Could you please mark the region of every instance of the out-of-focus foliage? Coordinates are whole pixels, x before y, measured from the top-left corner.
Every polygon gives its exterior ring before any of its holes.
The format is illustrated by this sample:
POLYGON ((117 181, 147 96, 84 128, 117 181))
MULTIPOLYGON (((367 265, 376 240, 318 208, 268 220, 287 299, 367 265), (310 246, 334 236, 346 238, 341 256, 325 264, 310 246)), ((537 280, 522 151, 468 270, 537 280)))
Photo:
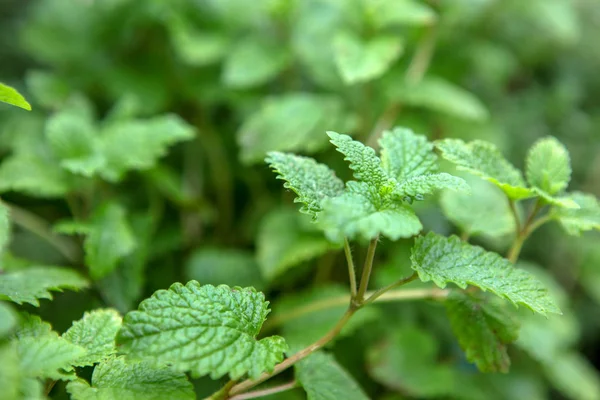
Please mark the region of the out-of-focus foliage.
MULTIPOLYGON (((29 112, 0 102, 0 385, 6 399, 37 398, 91 398, 161 396, 194 397, 183 373, 147 362, 131 363, 109 351, 88 355, 84 341, 68 341, 85 321, 94 327, 92 309, 113 307, 123 314, 158 290, 178 281, 199 280, 201 284, 252 286, 264 291, 273 311, 264 324, 268 335, 281 333, 292 347, 305 345, 325 333, 341 315, 347 274, 338 244, 328 242, 309 218, 288 207, 296 195, 284 193, 263 161, 268 152, 271 165, 287 180, 288 193, 300 190, 291 172, 305 176, 307 160, 288 153, 314 157, 346 181, 352 177, 324 131, 337 131, 376 148, 381 144, 381 167, 368 173, 390 175, 400 183, 410 177, 385 152, 394 145, 380 135, 393 126, 405 126, 437 143, 440 156, 461 152, 460 166, 480 177, 466 178, 472 193, 446 191, 416 203, 414 224, 388 228, 397 238, 431 230, 443 235, 461 234, 489 250, 504 252, 513 238, 514 221, 502 191, 517 199, 538 195, 552 207, 551 222, 532 234, 520 257, 541 267, 526 269, 556 291, 563 316, 540 317, 525 310, 495 310, 486 297, 455 300, 447 314, 434 302, 387 303, 360 311, 331 348, 298 366, 299 382, 308 393, 326 391, 329 380, 359 384, 369 398, 546 399, 600 400, 600 318, 600 238, 595 230, 600 229, 600 47, 598 43, 600 4, 593 0, 5 0, 0 5, 0 100, 33 110, 29 112), (490 329, 489 335, 474 342, 472 333, 456 326, 452 316, 460 315, 490 329), (525 318, 515 344, 510 325, 498 330, 495 322, 505 311, 525 318), (83 379, 74 380, 73 365, 101 362, 83 379), (474 356, 483 340, 499 347, 481 357, 474 356), (508 374, 477 372, 471 361, 487 370, 507 370, 507 354, 512 359, 508 374), (22 311, 40 314, 53 328, 23 317, 22 311), (157 380, 163 381, 150 394, 139 387, 157 380), (40 361, 51 353, 59 358, 40 369, 40 361), (332 377, 324 382, 310 371, 313 367, 332 377), (477 308, 477 313, 467 314, 465 307, 477 308), (44 386, 47 378, 59 383, 44 386)), ((409 242, 384 240, 379 245, 377 260, 396 269, 410 269, 409 242)), ((352 199, 326 201, 333 222, 358 212, 367 187, 356 184, 352 199)), ((308 214, 319 213, 321 200, 344 189, 338 180, 324 192, 318 187, 299 198, 308 214)), ((215 391, 203 380, 193 380, 198 399, 215 391)), ((411 207, 394 207, 392 214, 413 215, 411 207)), ((323 168, 316 183, 334 178, 323 168)), ((343 238, 335 222, 329 238, 343 238)), ((441 171, 454 172, 450 163, 441 162, 441 171)), ((347 231, 372 237, 352 225, 347 231)))

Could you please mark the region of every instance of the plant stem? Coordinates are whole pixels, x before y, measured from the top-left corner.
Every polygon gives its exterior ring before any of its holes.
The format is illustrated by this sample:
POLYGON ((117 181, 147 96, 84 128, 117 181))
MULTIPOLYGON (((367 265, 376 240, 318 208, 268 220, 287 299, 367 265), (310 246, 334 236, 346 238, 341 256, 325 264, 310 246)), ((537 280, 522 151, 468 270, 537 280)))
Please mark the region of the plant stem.
POLYGON ((254 380, 249 379, 234 386, 232 388, 229 392, 230 395, 235 395, 246 391, 272 377, 280 373, 304 358, 323 347, 338 335, 350 318, 357 310, 356 306, 350 305, 346 312, 333 328, 330 331, 317 341, 276 365, 271 373, 264 373, 254 380))
POLYGON ((532 232, 548 220, 543 217, 539 220, 545 220, 541 223, 533 220, 537 214, 541 209, 543 205, 539 199, 538 199, 530 212, 528 217, 522 227, 518 232, 516 237, 507 255, 507 259, 514 264, 517 260, 520 254, 523 245, 526 240, 532 232))
POLYGON ((266 389, 258 390, 241 394, 236 395, 230 398, 230 400, 243 400, 256 398, 278 393, 293 389, 299 385, 297 383, 294 379, 294 381, 284 384, 266 389))
POLYGON ((365 260, 362 273, 360 285, 356 297, 356 301, 359 305, 363 303, 365 293, 367 290, 372 270, 374 257, 379 237, 378 236, 370 241, 365 260))
POLYGON ((221 400, 228 399, 229 397, 229 393, 232 387, 234 387, 236 383, 236 380, 231 380, 225 384, 220 390, 214 393, 210 396, 204 399, 205 400, 221 400))
POLYGON ((406 284, 418 278, 418 274, 415 272, 407 277, 403 278, 376 291, 372 294, 363 302, 363 306, 371 303, 388 291, 399 286, 406 284))
POLYGON ((406 72, 406 79, 407 83, 414 84, 418 83, 422 78, 429 67, 435 47, 437 36, 436 25, 430 25, 418 45, 415 53, 406 72))
POLYGON ((516 236, 520 235, 521 230, 520 219, 516 205, 515 201, 513 199, 509 199, 509 206, 515 222, 515 228, 516 236))
POLYGON ((349 277, 351 297, 352 299, 356 298, 357 292, 357 288, 355 268, 354 264, 351 250, 349 242, 347 238, 344 238, 344 250, 347 262, 349 277))

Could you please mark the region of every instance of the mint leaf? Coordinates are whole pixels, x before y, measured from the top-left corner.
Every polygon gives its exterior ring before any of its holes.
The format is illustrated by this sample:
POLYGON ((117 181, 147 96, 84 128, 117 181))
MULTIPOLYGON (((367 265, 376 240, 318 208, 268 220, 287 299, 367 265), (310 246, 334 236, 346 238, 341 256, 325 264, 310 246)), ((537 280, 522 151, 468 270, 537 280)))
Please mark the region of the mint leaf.
POLYGON ((28 303, 39 307, 39 299, 52 299, 51 291, 62 291, 63 289, 78 290, 88 286, 88 282, 80 274, 73 270, 59 267, 32 267, 24 269, 0 274, 0 299, 7 299, 19 304, 28 303))
POLYGON ((0 387, 2 387, 2 396, 7 400, 22 400, 23 396, 19 392, 19 387, 22 379, 21 372, 19 369, 19 361, 15 343, 11 342, 0 343, 0 364, 0 387))
POLYGON ((68 172, 64 171, 54 160, 39 156, 34 153, 18 153, 5 158, 0 167, 0 192, 14 191, 37 197, 48 198, 55 198, 65 196, 70 187, 70 181, 68 176, 68 172))
POLYGON ((3 251, 5 246, 10 238, 10 229, 9 210, 7 206, 0 200, 0 255, 3 251))
POLYGON ((516 340, 519 332, 519 325, 511 313, 502 308, 502 304, 496 304, 488 298, 454 291, 444 303, 454 332, 469 361, 475 363, 481 372, 508 372, 510 361, 507 351, 506 345, 516 340))
POLYGON ((531 186, 539 188, 550 195, 554 195, 566 189, 570 180, 571 172, 570 159, 568 151, 558 140, 552 137, 539 139, 530 149, 527 155, 526 164, 526 170, 527 180, 531 186))
POLYGON ((392 199, 386 199, 379 195, 374 188, 363 182, 356 182, 352 181, 347 183, 347 189, 341 196, 325 199, 322 204, 323 209, 318 218, 318 224, 324 230, 326 235, 331 241, 341 242, 345 236, 350 239, 359 238, 366 240, 372 239, 381 234, 393 240, 414 236, 422 230, 422 225, 415 213, 410 207, 392 199))
POLYGON ((381 163, 384 170, 392 177, 399 181, 432 173, 438 171, 437 157, 433 150, 434 146, 425 136, 415 134, 412 130, 404 128, 394 128, 393 130, 384 132, 379 142, 381 149, 381 163))
POLYGON ((76 360, 74 366, 90 366, 101 361, 116 352, 115 337, 122 324, 122 319, 120 315, 116 310, 108 309, 100 309, 84 313, 83 319, 73 322, 72 327, 67 330, 62 336, 65 340, 82 347, 87 351, 84 356, 76 360))
POLYGON ((20 365, 20 369, 26 372, 28 376, 40 378, 44 379, 49 378, 55 380, 70 380, 75 378, 74 374, 70 373, 72 366, 78 359, 86 354, 85 348, 73 344, 55 334, 37 337, 26 337, 18 339, 16 342, 20 365))
POLYGON ((304 215, 297 213, 294 209, 277 209, 272 211, 264 217, 259 226, 256 242, 256 259, 263 275, 269 282, 281 276, 287 271, 297 265, 325 254, 332 246, 323 236, 322 232, 304 215))
POLYGON ((458 192, 470 192, 470 188, 466 182, 461 178, 445 173, 438 173, 418 176, 405 180, 396 186, 395 191, 400 197, 407 195, 413 197, 420 195, 431 194, 438 190, 447 189, 458 192))
POLYGON ((417 271, 421 280, 425 282, 432 281, 441 288, 445 288, 448 282, 454 283, 464 290, 469 284, 473 285, 507 299, 516 305, 521 304, 540 314, 554 313, 561 314, 560 310, 541 283, 530 273, 514 267, 510 262, 494 252, 487 252, 483 248, 471 245, 454 236, 447 238, 431 232, 429 234, 417 238, 411 254, 412 268, 417 271))
POLYGON ((594 195, 581 192, 574 192, 568 195, 568 198, 578 205, 579 209, 556 208, 552 208, 550 212, 550 217, 559 222, 562 227, 569 235, 578 236, 583 232, 591 230, 600 230, 600 204, 598 200, 594 195))
POLYGON ((365 13, 378 29, 390 27, 409 25, 429 25, 433 23, 437 20, 437 16, 434 10, 426 4, 413 0, 363 0, 361 5, 365 8, 365 13))
POLYGON ((388 177, 381 165, 381 161, 377 155, 375 150, 358 141, 353 140, 350 136, 328 131, 327 134, 330 138, 330 142, 336 146, 337 150, 345 156, 344 160, 348 161, 356 179, 365 182, 378 188, 388 181, 388 177))
POLYGON ((197 281, 190 281, 185 286, 179 283, 174 284, 167 290, 159 290, 150 298, 141 303, 138 311, 132 311, 125 316, 123 327, 117 337, 117 341, 132 358, 136 357, 150 359, 157 363, 170 363, 177 371, 190 371, 193 376, 200 376, 210 374, 211 378, 217 379, 227 374, 233 379, 238 379, 247 374, 253 379, 265 371, 271 371, 276 363, 281 361, 287 347, 282 337, 272 336, 257 341, 256 338, 269 310, 263 294, 251 288, 206 285, 202 286, 197 281))
POLYGON ((340 366, 332 355, 320 351, 311 355, 295 365, 296 378, 300 384, 306 391, 308 400, 336 400, 340 399, 355 400, 368 400, 369 398, 351 375, 340 366))
POLYGON ((19 326, 15 334, 16 338, 32 337, 53 336, 57 336, 58 334, 52 330, 51 324, 43 320, 37 315, 25 313, 20 314, 20 321, 19 326))
POLYGON ((15 311, 9 304, 0 301, 0 341, 14 330, 17 324, 17 315, 15 311))
POLYGON ((22 108, 26 110, 31 111, 31 106, 19 92, 13 88, 0 82, 0 102, 6 103, 22 108))
POLYGON ((135 400, 140 399, 155 400, 174 399, 191 400, 195 399, 193 387, 184 374, 176 371, 166 365, 156 366, 148 362, 130 362, 121 357, 114 357, 101 363, 95 368, 92 376, 91 385, 81 378, 68 383, 67 390, 74 400, 135 400))
POLYGON ((321 203, 325 198, 338 196, 343 192, 344 186, 343 182, 335 175, 335 172, 325 165, 318 163, 312 158, 304 157, 278 152, 270 152, 265 160, 278 175, 277 178, 285 180, 284 187, 290 189, 295 192, 298 196, 294 201, 304 203, 300 211, 316 217, 317 213, 321 211, 321 203))
POLYGON ((398 36, 384 35, 379 35, 367 41, 364 40, 349 32, 340 32, 335 38, 333 44, 333 55, 336 66, 344 82, 348 85, 352 85, 357 83, 370 81, 383 75, 391 66, 396 59, 402 54, 403 48, 402 40, 398 36))
POLYGON ((520 171, 507 161, 493 144, 478 140, 466 143, 458 139, 445 139, 435 143, 435 145, 441 152, 443 157, 449 161, 457 165, 459 169, 467 171, 488 181, 501 188, 509 198, 516 200, 531 197, 535 194, 527 187, 520 171))

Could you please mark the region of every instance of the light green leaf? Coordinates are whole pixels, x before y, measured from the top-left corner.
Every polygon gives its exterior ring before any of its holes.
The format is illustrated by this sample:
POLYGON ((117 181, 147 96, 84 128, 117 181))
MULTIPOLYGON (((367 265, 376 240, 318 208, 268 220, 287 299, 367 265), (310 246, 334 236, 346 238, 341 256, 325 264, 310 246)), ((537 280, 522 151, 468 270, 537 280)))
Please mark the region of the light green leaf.
POLYGON ((484 121, 488 119, 489 114, 486 108, 482 102, 470 92, 458 86, 439 77, 425 77, 418 83, 408 83, 403 76, 400 80, 395 81, 389 86, 388 95, 391 100, 398 101, 404 104, 425 108, 440 113, 465 119, 465 120, 484 121))
POLYGON ((56 161, 41 157, 31 153, 23 153, 21 154, 14 154, 4 159, 0 167, 0 192, 14 191, 37 197, 50 198, 59 198, 64 196, 69 190, 69 184, 68 173, 61 168, 56 161))
POLYGON ((396 186, 395 191, 399 196, 403 196, 407 195, 413 197, 420 195, 430 194, 437 190, 445 189, 449 189, 456 192, 470 192, 470 188, 464 179, 445 173, 440 173, 436 174, 430 174, 413 177, 402 182, 396 186))
POLYGON ((573 351, 555 356, 551 362, 545 364, 544 369, 549 382, 561 392, 571 399, 584 400, 600 400, 600 376, 597 370, 585 357, 581 356, 578 352, 573 351))
POLYGON ((269 151, 289 151, 313 153, 328 146, 327 137, 323 134, 325 130, 333 126, 349 130, 353 129, 356 123, 356 118, 345 110, 343 102, 337 97, 307 93, 289 93, 284 95, 268 97, 260 104, 259 108, 246 119, 237 134, 238 141, 241 150, 240 157, 243 162, 248 163, 262 162, 269 151))
POLYGON ((106 165, 101 171, 101 176, 110 181, 120 181, 128 170, 144 170, 152 168, 166 153, 169 146, 179 142, 192 139, 194 135, 194 129, 180 118, 174 115, 165 115, 147 119, 117 121, 106 126, 102 133, 102 152, 106 158, 106 165))
POLYGON ((510 361, 507 351, 506 345, 516 340, 519 332, 519 325, 511 313, 504 309, 501 304, 496 304, 490 299, 483 296, 476 296, 461 292, 453 292, 444 303, 454 332, 469 361, 475 363, 481 372, 509 372, 510 361))
POLYGON ((23 396, 19 393, 20 385, 22 378, 22 372, 19 368, 19 363, 17 350, 15 342, 6 342, 4 343, 0 343, 0 364, 0 386, 2 389, 2 395, 4 400, 23 400, 23 396))
POLYGON ((350 400, 368 400, 369 398, 351 375, 340 366, 332 355, 320 351, 310 355, 307 359, 295 364, 296 378, 300 384, 306 391, 308 400, 337 400, 341 399, 350 400))
POLYGON ((415 134, 412 130, 404 128, 394 128, 393 130, 384 132, 379 142, 381 149, 381 160, 383 168, 389 176, 394 178, 400 182, 410 178, 437 172, 438 168, 437 163, 437 157, 433 150, 434 146, 425 136, 415 134))
POLYGON ((312 215, 314 219, 321 210, 321 203, 325 198, 338 196, 343 192, 344 184, 335 174, 336 173, 323 164, 317 163, 314 159, 295 155, 277 152, 270 152, 265 160, 278 175, 277 178, 285 180, 284 187, 290 189, 299 196, 293 201, 303 203, 300 211, 312 215))
POLYGON ((165 365, 156 366, 148 362, 130 362, 121 357, 115 357, 101 363, 94 369, 91 386, 84 380, 80 378, 67 384, 67 390, 74 400, 163 400, 172 399, 191 400, 195 399, 193 387, 184 374, 176 371, 165 365))
POLYGON ((532 192, 541 198, 542 204, 547 204, 558 207, 562 208, 573 209, 577 209, 581 207, 569 196, 567 195, 554 196, 534 186, 531 190, 532 192))
POLYGON ((84 314, 83 318, 73 323, 72 327, 67 330, 62 336, 65 340, 82 347, 86 350, 86 355, 78 359, 73 365, 81 367, 93 365, 116 353, 115 337, 122 324, 122 319, 120 315, 116 310, 108 309, 98 309, 84 314))
POLYGON ((343 80, 347 85, 351 85, 362 82, 366 82, 377 78, 384 74, 400 56, 403 51, 403 46, 402 41, 398 36, 380 35, 366 41, 349 32, 340 32, 335 38, 333 44, 333 56, 338 70, 343 80))
POLYGON ((59 107, 67 101, 71 90, 67 81, 63 77, 56 73, 42 70, 28 70, 26 76, 26 82, 29 91, 38 104, 49 109, 59 107))
POLYGON ((441 288, 445 288, 448 282, 454 283, 464 290, 469 284, 473 285, 507 299, 516 305, 521 304, 540 314, 554 313, 561 314, 560 310, 548 292, 536 278, 528 272, 514 267, 510 262, 494 252, 487 252, 483 248, 471 245, 454 236, 447 238, 431 232, 429 234, 417 238, 411 254, 412 268, 417 271, 422 282, 432 281, 441 288))
POLYGON ((393 240, 414 236, 421 231, 422 225, 415 213, 410 207, 399 202, 383 198, 371 187, 365 183, 350 181, 347 185, 347 190, 341 196, 325 199, 322 204, 323 210, 318 217, 318 226, 324 230, 329 240, 340 243, 346 236, 350 239, 358 238, 366 240, 370 240, 381 234, 393 240))
POLYGON ((47 322, 42 320, 40 316, 23 312, 20 316, 20 321, 19 326, 15 334, 17 338, 33 337, 35 338, 39 337, 48 336, 58 337, 58 334, 52 330, 51 324, 47 322))
POLYGON ((141 303, 138 311, 132 311, 125 316, 123 327, 117 337, 117 341, 130 357, 151 359, 156 363, 169 363, 178 371, 190 371, 194 377, 210 374, 211 378, 217 379, 227 374, 233 379, 238 379, 247 374, 253 379, 265 371, 272 371, 274 365, 283 359, 283 352, 288 348, 283 338, 276 336, 255 340, 269 311, 263 294, 251 288, 206 285, 202 286, 197 281, 190 281, 185 286, 179 283, 174 284, 167 290, 159 290, 150 298, 141 303))
POLYGON ((73 270, 65 268, 55 267, 32 267, 24 269, 0 274, 0 299, 7 299, 19 304, 28 303, 39 307, 39 299, 52 299, 51 291, 62 291, 63 289, 78 290, 88 286, 88 282, 80 274, 73 270))
POLYGON ((311 224, 307 217, 291 209, 278 209, 269 213, 260 223, 256 243, 258 264, 263 275, 268 281, 272 281, 293 267, 303 262, 313 259, 322 255, 332 248, 331 244, 326 240, 314 224, 311 224))
POLYGON ((190 256, 185 265, 185 275, 188 280, 196 280, 205 284, 210 284, 214 285, 225 284, 229 286, 253 287, 260 291, 264 286, 264 281, 262 278, 261 273, 252 253, 248 251, 232 248, 203 247, 194 251, 190 256))
POLYGON ((468 175, 464 177, 471 189, 472 193, 445 191, 441 194, 440 202, 444 215, 464 232, 470 235, 482 235, 492 237, 500 237, 515 232, 515 222, 505 195, 499 188, 488 182, 472 175, 468 175))
POLYGON ((9 304, 0 301, 0 340, 4 338, 14 330, 17 324, 17 315, 15 311, 9 304))
POLYGON ((212 64, 221 60, 228 53, 230 42, 230 38, 220 32, 210 31, 200 31, 192 24, 180 18, 174 17, 169 20, 168 26, 173 49, 180 60, 186 64, 199 67, 212 64))
POLYGON ((26 372, 28 376, 40 378, 49 378, 55 380, 71 380, 76 377, 72 372, 72 366, 78 359, 86 354, 86 350, 83 348, 55 335, 48 335, 37 337, 26 337, 18 339, 16 343, 18 352, 21 370, 26 372))
POLYGON ((10 239, 10 229, 9 210, 7 206, 0 200, 0 254, 2 253, 7 243, 10 239))
POLYGON ((554 195, 566 189, 570 180, 571 172, 570 159, 568 151, 558 140, 552 137, 548 137, 539 140, 531 147, 527 155, 526 162, 527 166, 526 170, 527 180, 531 186, 539 188, 550 195, 554 195))
POLYGON ((389 179, 385 171, 381 165, 381 161, 373 148, 366 146, 360 142, 353 140, 350 136, 328 131, 327 134, 330 138, 330 142, 336 146, 337 150, 345 156, 344 160, 348 161, 356 179, 367 183, 378 188, 385 184, 389 179))
POLYGON ((437 20, 437 16, 434 10, 428 5, 419 1, 413 0, 362 0, 367 18, 373 22, 375 26, 379 29, 396 26, 413 25, 430 25, 437 20))
POLYGON ((581 192, 574 192, 568 195, 569 199, 576 203, 579 207, 578 209, 558 208, 553 208, 550 213, 551 218, 557 220, 565 231, 570 235, 579 236, 583 232, 591 230, 600 230, 600 204, 598 200, 594 195, 581 192))
POLYGON ((31 106, 19 92, 13 88, 4 84, 0 83, 0 102, 4 102, 24 109, 29 111, 31 110, 31 106))
POLYGON ((466 143, 458 139, 444 139, 435 143, 436 147, 441 151, 443 157, 449 161, 457 165, 459 169, 467 171, 488 181, 501 188, 509 198, 516 200, 531 197, 535 194, 527 188, 520 171, 507 161, 493 144, 478 140, 466 143))
POLYGON ((255 35, 250 35, 237 43, 229 53, 224 62, 222 80, 225 85, 232 88, 248 88, 264 84, 275 78, 287 65, 290 59, 290 55, 284 46, 259 38, 255 35))

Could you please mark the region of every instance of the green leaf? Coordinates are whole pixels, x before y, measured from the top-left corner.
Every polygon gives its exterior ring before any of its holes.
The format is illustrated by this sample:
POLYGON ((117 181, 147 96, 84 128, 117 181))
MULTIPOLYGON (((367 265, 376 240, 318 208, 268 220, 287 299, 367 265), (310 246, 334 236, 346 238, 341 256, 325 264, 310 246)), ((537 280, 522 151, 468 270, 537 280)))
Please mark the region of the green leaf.
POLYGON ((554 195, 566 189, 570 180, 571 170, 569 153, 562 143, 552 137, 548 137, 539 140, 531 147, 528 153, 526 162, 527 166, 526 170, 527 180, 531 186, 539 188, 550 195, 554 195))
POLYGON ((328 146, 327 137, 322 133, 332 126, 352 130, 356 124, 356 118, 347 112, 341 99, 337 97, 300 92, 268 97, 262 102, 257 110, 249 115, 237 133, 238 142, 241 150, 240 157, 244 163, 251 163, 262 162, 269 151, 288 151, 313 153, 328 146))
POLYGON ((596 400, 600 399, 600 376, 596 368, 584 357, 577 352, 574 351, 555 356, 551 361, 543 366, 549 382, 561 392, 571 399, 586 400, 596 400))
POLYGON ((340 399, 355 400, 368 400, 369 398, 351 375, 340 366, 332 355, 320 351, 311 355, 295 365, 296 378, 300 384, 306 391, 308 400, 336 400, 340 399))
POLYGON ((196 280, 205 284, 210 284, 214 285, 223 284, 230 286, 253 287, 259 290, 265 285, 258 266, 251 252, 234 248, 230 248, 203 247, 194 251, 186 262, 185 267, 185 275, 188 280, 196 280))
POLYGON ((429 234, 417 238, 411 256, 412 268, 417 271, 422 282, 432 281, 441 288, 445 288, 448 282, 454 283, 464 290, 469 284, 473 285, 507 299, 516 305, 521 304, 540 314, 554 313, 561 314, 560 310, 548 292, 538 280, 530 273, 514 267, 510 262, 494 252, 487 252, 483 248, 471 245, 454 236, 447 238, 431 232, 429 234))
POLYGON ((166 153, 169 146, 179 142, 192 139, 194 135, 194 129, 180 118, 174 115, 165 115, 148 119, 116 121, 103 129, 102 136, 102 151, 106 159, 106 165, 101 171, 101 175, 106 179, 113 182, 121 180, 126 172, 130 170, 146 170, 152 168, 166 153))
POLYGON ((459 169, 463 170, 480 177, 494 184, 502 189, 509 198, 516 200, 532 197, 534 193, 527 188, 520 171, 507 161, 493 144, 478 140, 466 143, 458 139, 445 139, 435 143, 436 147, 441 151, 443 157, 449 161, 457 165, 459 169))
POLYGON ((7 206, 0 200, 0 254, 3 252, 4 248, 10 239, 10 229, 9 210, 7 206))
POLYGON ((481 235, 492 237, 500 237, 515 232, 515 222, 505 195, 499 188, 488 182, 472 175, 468 175, 464 177, 471 189, 472 193, 445 191, 441 194, 440 202, 444 215, 464 232, 472 236, 481 235))
POLYGON ((187 399, 191 400, 195 399, 193 387, 184 374, 176 371, 166 365, 156 366, 148 362, 130 362, 121 357, 115 357, 99 364, 95 369, 92 376, 91 385, 81 378, 68 383, 67 390, 74 400, 132 400, 143 399, 148 400, 187 399))
POLYGON ((476 296, 460 292, 453 292, 444 303, 454 332, 469 361, 475 363, 481 372, 509 372, 510 361, 507 351, 506 345, 516 340, 519 332, 519 325, 511 313, 504 309, 501 304, 496 304, 490 299, 483 296, 476 296))
POLYGON ((31 110, 31 106, 19 92, 13 88, 4 84, 0 83, 0 102, 7 103, 24 109, 29 111, 31 110))
POLYGON ((108 309, 100 309, 84 313, 83 319, 73 322, 72 327, 67 330, 62 336, 65 340, 82 347, 86 350, 86 355, 78 359, 73 365, 81 367, 93 365, 116 353, 115 337, 122 324, 122 319, 120 315, 116 310, 108 309))
POLYGON ((542 204, 547 204, 558 207, 570 209, 577 209, 581 207, 568 195, 554 196, 534 186, 530 191, 540 197, 542 204))
POLYGON ((350 181, 347 185, 347 189, 341 196, 325 199, 322 204, 323 210, 318 217, 318 224, 324 231, 329 240, 340 243, 346 236, 350 239, 359 238, 366 240, 370 240, 381 234, 393 240, 411 237, 419 233, 422 228, 421 222, 410 207, 399 202, 383 198, 371 187, 367 183, 350 181))
POLYGON ((397 26, 412 25, 420 26, 421 25, 430 25, 437 20, 437 16, 434 10, 425 3, 413 0, 362 0, 366 15, 378 29, 397 26))
POLYGON ((29 91, 38 104, 49 109, 59 107, 67 101, 71 90, 69 86, 68 81, 57 73, 41 70, 28 70, 26 76, 26 82, 29 91))
POLYGON ((331 244, 326 240, 316 226, 309 221, 307 217, 291 209, 278 209, 269 213, 260 223, 256 241, 257 254, 256 255, 259 267, 266 280, 271 281, 283 275, 286 271, 303 262, 313 259, 322 255, 332 248, 331 244))
POLYGON ((478 121, 486 121, 490 115, 482 102, 470 92, 439 77, 426 77, 416 84, 407 82, 403 75, 399 80, 395 80, 389 84, 388 97, 393 101, 408 105, 425 108, 433 111, 467 120, 478 121))
POLYGON ((62 291, 63 289, 78 290, 88 286, 88 282, 80 274, 73 270, 65 268, 55 267, 43 267, 39 266, 0 274, 0 299, 7 299, 19 304, 28 303, 39 307, 39 299, 52 299, 51 291, 62 291))
POLYGON ((250 35, 244 39, 240 40, 229 53, 225 60, 223 69, 222 80, 225 86, 238 89, 252 87, 264 84, 275 78, 289 64, 290 56, 285 47, 259 38, 255 35, 250 35))
POLYGON ((22 372, 19 368, 19 363, 17 350, 15 342, 9 342, 7 343, 0 343, 0 364, 0 387, 2 387, 2 395, 4 400, 23 400, 23 396, 19 393, 20 385, 22 378, 22 372))
POLYGON ((52 330, 51 324, 43 320, 37 315, 30 314, 23 312, 20 316, 20 321, 19 326, 15 334, 16 338, 34 337, 53 336, 57 338, 58 334, 52 330))
POLYGON ((0 192, 14 191, 37 197, 50 198, 59 198, 65 196, 69 190, 70 182, 67 175, 68 173, 61 168, 56 161, 41 157, 33 153, 24 153, 20 154, 14 154, 4 159, 0 167, 0 192))
POLYGON ((410 178, 437 172, 438 168, 437 163, 437 157, 433 150, 434 146, 425 136, 415 134, 412 130, 404 128, 394 128, 393 130, 384 132, 379 142, 381 149, 381 162, 384 169, 390 177, 393 177, 400 182, 410 178))
POLYGON ((553 208, 550 213, 550 217, 558 221, 562 227, 569 235, 578 236, 583 232, 591 230, 600 230, 600 203, 594 195, 581 192, 574 192, 568 195, 569 199, 576 203, 579 207, 578 209, 558 208, 553 208))
POLYGON ((323 164, 317 163, 314 159, 295 155, 277 152, 270 152, 265 160, 277 174, 277 178, 285 180, 284 187, 290 189, 299 196, 293 201, 303 203, 300 211, 312 215, 314 219, 321 210, 321 203, 325 198, 338 196, 343 192, 344 184, 329 167, 323 164))
POLYGON ((402 41, 398 36, 384 35, 379 35, 367 41, 364 40, 349 32, 340 32, 335 38, 333 44, 333 56, 338 70, 344 82, 348 85, 369 81, 377 78, 384 74, 400 56, 403 51, 403 46, 402 41))
POLYGON ((407 195, 413 197, 419 195, 432 194, 434 191, 444 189, 449 189, 456 192, 470 192, 470 188, 464 179, 445 173, 439 173, 437 174, 431 174, 423 175, 407 179, 396 186, 395 191, 400 197, 407 195))
POLYGON ((83 348, 55 335, 48 335, 37 337, 26 337, 18 339, 16 343, 21 370, 26 372, 28 376, 40 378, 44 379, 47 378, 55 380, 71 380, 75 378, 74 374, 68 372, 72 370, 72 365, 80 358, 86 354, 86 350, 83 348))
POLYGON ((17 315, 15 311, 9 304, 0 301, 0 341, 14 330, 17 324, 17 315))
POLYGON ((200 30, 193 24, 177 16, 170 19, 168 25, 173 49, 180 60, 186 64, 199 67, 209 65, 219 61, 228 53, 230 42, 230 38, 226 35, 220 32, 200 30))
POLYGON ((330 138, 331 143, 335 145, 337 150, 345 156, 344 160, 348 161, 356 179, 379 188, 386 183, 389 179, 385 171, 381 165, 381 161, 373 148, 366 146, 360 142, 353 140, 350 136, 328 131, 327 134, 330 138))
POLYGON ((253 379, 265 371, 272 371, 275 364, 281 361, 287 346, 281 337, 273 336, 258 340, 256 338, 269 310, 263 294, 251 288, 206 285, 202 286, 197 281, 190 281, 185 286, 179 283, 174 284, 167 290, 159 290, 150 298, 141 303, 138 311, 132 311, 125 316, 123 327, 117 336, 117 341, 130 356, 150 359, 157 363, 170 363, 177 371, 190 371, 194 377, 210 374, 211 378, 217 379, 227 374, 233 379, 238 379, 247 374, 253 379))

